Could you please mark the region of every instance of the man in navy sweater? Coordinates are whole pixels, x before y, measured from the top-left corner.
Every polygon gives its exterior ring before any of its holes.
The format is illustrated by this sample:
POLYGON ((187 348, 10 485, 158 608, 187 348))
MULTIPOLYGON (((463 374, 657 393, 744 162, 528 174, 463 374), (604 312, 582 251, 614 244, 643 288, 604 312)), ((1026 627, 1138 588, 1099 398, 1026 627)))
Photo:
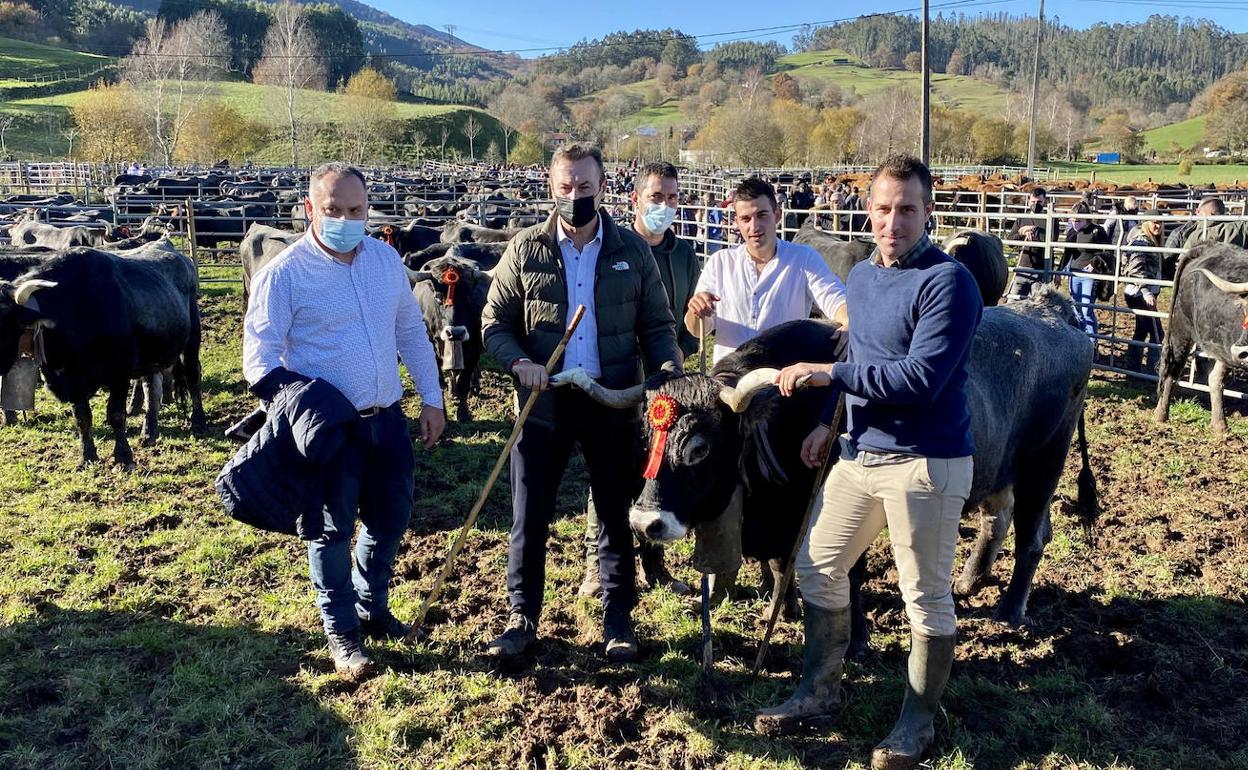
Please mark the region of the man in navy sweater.
MULTIPOLYGON (((971 487, 973 447, 966 394, 967 362, 983 305, 972 274, 928 240, 924 228, 933 208, 931 173, 917 158, 894 155, 877 168, 870 190, 868 211, 877 248, 870 259, 856 265, 849 275, 847 297, 850 326, 849 361, 833 364, 797 364, 782 370, 777 380, 782 393, 790 395, 799 383, 831 387, 832 402, 839 392, 845 393, 849 432, 841 437, 839 458, 828 477, 796 562, 805 608, 806 649, 800 685, 783 705, 761 711, 755 721, 760 732, 783 732, 809 719, 836 713, 843 701, 840 682, 850 631, 848 571, 886 525, 889 532, 912 636, 908 682, 899 720, 872 756, 873 769, 914 768, 934 738, 933 720, 952 665, 956 636, 951 577, 960 516, 971 487)), ((831 446, 832 426, 819 425, 802 446, 803 461, 816 468, 831 446)))

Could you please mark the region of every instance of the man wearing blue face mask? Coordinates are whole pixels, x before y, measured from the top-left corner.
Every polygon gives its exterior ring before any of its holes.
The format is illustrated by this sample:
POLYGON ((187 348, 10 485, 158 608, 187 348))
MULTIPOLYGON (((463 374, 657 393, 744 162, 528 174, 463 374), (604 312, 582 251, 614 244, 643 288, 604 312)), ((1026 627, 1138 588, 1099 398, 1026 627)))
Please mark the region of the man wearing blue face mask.
MULTIPOLYGON (((649 245, 658 267, 661 280, 674 315, 685 307, 692 296, 702 268, 689 242, 677 237, 674 226, 679 204, 678 170, 670 163, 659 161, 644 165, 638 172, 631 197, 634 213, 633 230, 649 245)), ((650 588, 666 586, 676 593, 683 595, 691 592, 688 585, 674 578, 665 566, 663 546, 639 540, 638 549, 641 582, 650 588)), ((583 596, 597 595, 601 590, 598 557, 599 523, 594 502, 591 496, 587 513, 585 574, 578 593, 583 596)), ((683 356, 688 357, 698 351, 699 339, 682 325, 677 331, 677 342, 683 356)))
POLYGON ((424 446, 433 447, 446 424, 437 361, 400 256, 381 240, 364 237, 368 206, 367 189, 362 172, 343 163, 329 163, 312 171, 305 205, 310 225, 303 236, 255 274, 244 330, 243 370, 252 392, 267 403, 295 392, 282 390, 318 380, 337 390, 358 413, 342 449, 327 463, 322 533, 308 542, 310 571, 336 671, 354 679, 371 671, 373 664, 362 648, 361 633, 375 639, 401 639, 409 629, 388 608, 388 587, 396 554, 411 514, 415 463, 406 420, 400 402, 403 392, 395 360, 401 356, 423 401, 418 421, 424 446), (351 541, 357 510, 362 523, 352 559, 351 541))

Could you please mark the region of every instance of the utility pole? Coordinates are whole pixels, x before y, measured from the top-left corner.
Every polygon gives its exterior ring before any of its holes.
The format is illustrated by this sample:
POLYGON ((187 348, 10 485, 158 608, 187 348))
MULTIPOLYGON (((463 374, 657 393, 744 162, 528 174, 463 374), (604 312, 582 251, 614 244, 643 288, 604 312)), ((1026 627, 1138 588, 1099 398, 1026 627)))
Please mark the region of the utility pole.
POLYGON ((930 76, 928 39, 929 33, 929 0, 923 0, 922 7, 921 40, 921 70, 922 74, 921 95, 921 130, 920 153, 922 162, 930 168, 930 76))
POLYGON ((1030 122, 1027 157, 1026 175, 1030 177, 1033 172, 1035 161, 1038 86, 1044 18, 1044 0, 1039 0, 1039 12, 1036 31, 1036 41, 1033 66, 1033 75, 1031 91, 1030 122))

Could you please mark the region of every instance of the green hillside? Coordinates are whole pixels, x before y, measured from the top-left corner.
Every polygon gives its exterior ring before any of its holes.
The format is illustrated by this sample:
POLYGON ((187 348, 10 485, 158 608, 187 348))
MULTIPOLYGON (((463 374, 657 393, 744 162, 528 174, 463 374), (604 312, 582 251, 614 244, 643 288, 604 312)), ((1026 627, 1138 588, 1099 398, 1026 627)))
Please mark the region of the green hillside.
POLYGON ((46 81, 69 80, 79 80, 113 61, 110 57, 74 51, 8 38, 0 38, 0 90, 6 98, 20 98, 24 90, 45 87, 46 81))
MULTIPOLYGON (((6 149, 12 156, 35 159, 63 157, 68 150, 68 138, 60 134, 60 128, 71 125, 69 108, 85 98, 87 90, 50 96, 0 102, 0 112, 19 116, 18 122, 5 136, 6 149)), ((475 150, 479 156, 493 139, 502 144, 501 133, 495 120, 479 109, 456 105, 432 105, 399 102, 397 106, 399 117, 412 128, 421 127, 436 152, 438 140, 437 124, 448 121, 455 126, 447 144, 467 152, 467 142, 457 128, 471 111, 485 124, 485 131, 476 139, 475 150)), ((215 96, 234 107, 248 117, 266 122, 275 122, 273 104, 280 102, 277 87, 241 82, 222 82, 215 84, 215 96)), ((341 97, 334 92, 308 91, 304 93, 307 113, 313 117, 311 122, 325 125, 330 122, 341 97)), ((254 156, 257 162, 283 163, 288 157, 288 149, 282 141, 275 141, 254 156)))
POLYGON ((1155 150, 1160 153, 1171 153, 1175 151, 1185 151, 1198 147, 1203 140, 1205 128, 1205 116, 1200 116, 1179 122, 1158 127, 1145 132, 1146 146, 1149 150, 1155 150))
MULTIPOLYGON (((787 55, 777 59, 777 70, 797 78, 807 87, 834 84, 847 91, 851 89, 861 97, 899 85, 919 85, 921 78, 918 72, 875 69, 864 66, 857 58, 844 51, 832 49, 787 55)), ((979 114, 999 115, 1004 108, 1006 92, 991 83, 964 76, 933 73, 931 77, 934 103, 979 114)))

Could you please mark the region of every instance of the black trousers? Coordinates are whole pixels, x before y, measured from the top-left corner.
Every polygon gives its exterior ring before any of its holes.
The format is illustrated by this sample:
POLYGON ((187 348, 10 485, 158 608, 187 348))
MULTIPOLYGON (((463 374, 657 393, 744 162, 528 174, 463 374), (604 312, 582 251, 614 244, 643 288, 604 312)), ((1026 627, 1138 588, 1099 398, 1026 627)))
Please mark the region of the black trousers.
POLYGON ((510 537, 507 584, 511 608, 536 621, 540 614, 545 583, 546 545, 554 513, 559 485, 573 449, 579 449, 589 471, 591 491, 601 523, 598 546, 605 612, 629 614, 637 601, 636 568, 632 533, 628 521, 628 509, 640 485, 640 465, 637 447, 639 432, 634 410, 617 410, 598 404, 578 390, 567 389, 554 392, 554 426, 526 424, 510 454, 513 503, 513 522, 510 537))

